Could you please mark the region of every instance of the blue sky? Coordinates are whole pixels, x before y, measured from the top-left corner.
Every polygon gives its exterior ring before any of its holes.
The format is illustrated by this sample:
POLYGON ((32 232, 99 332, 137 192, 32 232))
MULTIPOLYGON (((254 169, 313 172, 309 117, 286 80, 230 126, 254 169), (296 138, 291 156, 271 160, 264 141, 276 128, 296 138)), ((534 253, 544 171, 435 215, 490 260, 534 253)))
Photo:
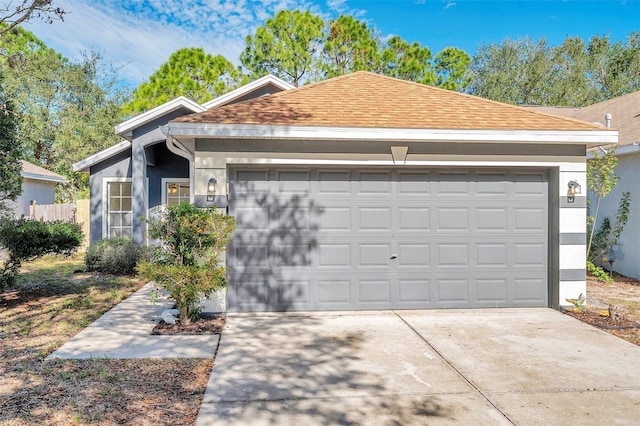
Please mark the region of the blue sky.
POLYGON ((53 48, 68 57, 75 58, 83 51, 96 50, 120 69, 120 75, 126 84, 135 86, 144 80, 166 60, 172 52, 182 47, 201 47, 213 54, 221 54, 237 64, 246 37, 278 10, 300 8, 322 15, 326 19, 336 18, 339 14, 351 14, 375 26, 384 36, 398 35, 410 42, 417 41, 429 47, 434 54, 448 46, 458 47, 473 55, 478 46, 526 36, 536 39, 544 37, 553 45, 559 44, 569 35, 587 39, 595 35, 609 35, 614 40, 624 40, 631 31, 640 31, 640 0, 509 0, 493 1, 471 0, 55 0, 54 4, 70 12, 62 23, 57 21, 50 25, 37 21, 29 22, 26 27, 53 48))

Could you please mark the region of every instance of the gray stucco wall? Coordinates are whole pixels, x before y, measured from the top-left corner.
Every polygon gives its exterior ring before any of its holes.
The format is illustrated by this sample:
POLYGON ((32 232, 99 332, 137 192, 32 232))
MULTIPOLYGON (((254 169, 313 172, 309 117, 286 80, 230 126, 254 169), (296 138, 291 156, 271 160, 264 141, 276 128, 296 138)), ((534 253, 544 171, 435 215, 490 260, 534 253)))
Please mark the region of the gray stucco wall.
POLYGON ((127 150, 96 165, 90 167, 90 191, 91 195, 90 200, 90 242, 94 242, 103 238, 103 180, 108 177, 125 178, 130 178, 132 170, 131 167, 131 150, 127 150))

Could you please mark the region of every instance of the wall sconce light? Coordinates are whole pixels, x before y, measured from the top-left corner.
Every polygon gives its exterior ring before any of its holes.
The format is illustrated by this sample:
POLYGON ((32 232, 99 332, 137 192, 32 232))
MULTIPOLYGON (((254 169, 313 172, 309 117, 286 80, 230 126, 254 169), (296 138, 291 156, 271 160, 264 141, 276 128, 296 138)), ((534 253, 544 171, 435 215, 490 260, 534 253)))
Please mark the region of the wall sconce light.
POLYGON ((169 184, 168 187, 168 193, 172 195, 176 194, 178 191, 178 185, 176 184, 169 184))
POLYGON ((567 200, 568 203, 573 203, 575 200, 575 195, 577 194, 581 194, 581 186, 577 181, 573 180, 568 183, 567 200))
POLYGON ((214 201, 217 182, 217 181, 218 180, 213 177, 209 179, 207 189, 208 194, 207 195, 207 200, 208 202, 212 202, 214 201))

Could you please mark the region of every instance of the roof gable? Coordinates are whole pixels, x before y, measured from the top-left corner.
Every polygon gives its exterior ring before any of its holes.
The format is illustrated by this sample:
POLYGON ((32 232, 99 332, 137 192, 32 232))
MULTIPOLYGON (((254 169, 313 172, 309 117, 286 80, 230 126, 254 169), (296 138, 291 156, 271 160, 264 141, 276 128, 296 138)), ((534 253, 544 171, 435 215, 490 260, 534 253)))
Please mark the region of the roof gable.
POLYGON ((603 130, 604 127, 574 119, 551 115, 455 92, 361 71, 306 86, 239 103, 219 107, 175 119, 174 123, 207 123, 247 125, 300 126, 391 129, 519 130, 587 131, 603 130))

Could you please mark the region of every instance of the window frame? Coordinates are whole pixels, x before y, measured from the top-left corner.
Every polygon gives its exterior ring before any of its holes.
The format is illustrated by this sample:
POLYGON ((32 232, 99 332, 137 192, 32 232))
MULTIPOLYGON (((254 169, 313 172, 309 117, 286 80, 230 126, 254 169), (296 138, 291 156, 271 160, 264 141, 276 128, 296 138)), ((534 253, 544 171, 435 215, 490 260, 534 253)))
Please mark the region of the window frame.
POLYGON ((189 196, 185 198, 185 202, 191 203, 193 190, 191 183, 189 178, 161 178, 161 204, 164 209, 168 204, 168 193, 167 189, 169 184, 188 184, 189 188, 189 196))
MULTIPOLYGON (((134 219, 133 208, 133 187, 132 178, 111 177, 103 178, 102 199, 103 208, 102 209, 103 213, 102 218, 102 238, 105 239, 110 238, 110 210, 109 183, 131 183, 131 213, 132 217, 131 226, 131 233, 133 238, 133 223, 134 219)), ((123 212, 121 209, 117 212, 123 212)))

